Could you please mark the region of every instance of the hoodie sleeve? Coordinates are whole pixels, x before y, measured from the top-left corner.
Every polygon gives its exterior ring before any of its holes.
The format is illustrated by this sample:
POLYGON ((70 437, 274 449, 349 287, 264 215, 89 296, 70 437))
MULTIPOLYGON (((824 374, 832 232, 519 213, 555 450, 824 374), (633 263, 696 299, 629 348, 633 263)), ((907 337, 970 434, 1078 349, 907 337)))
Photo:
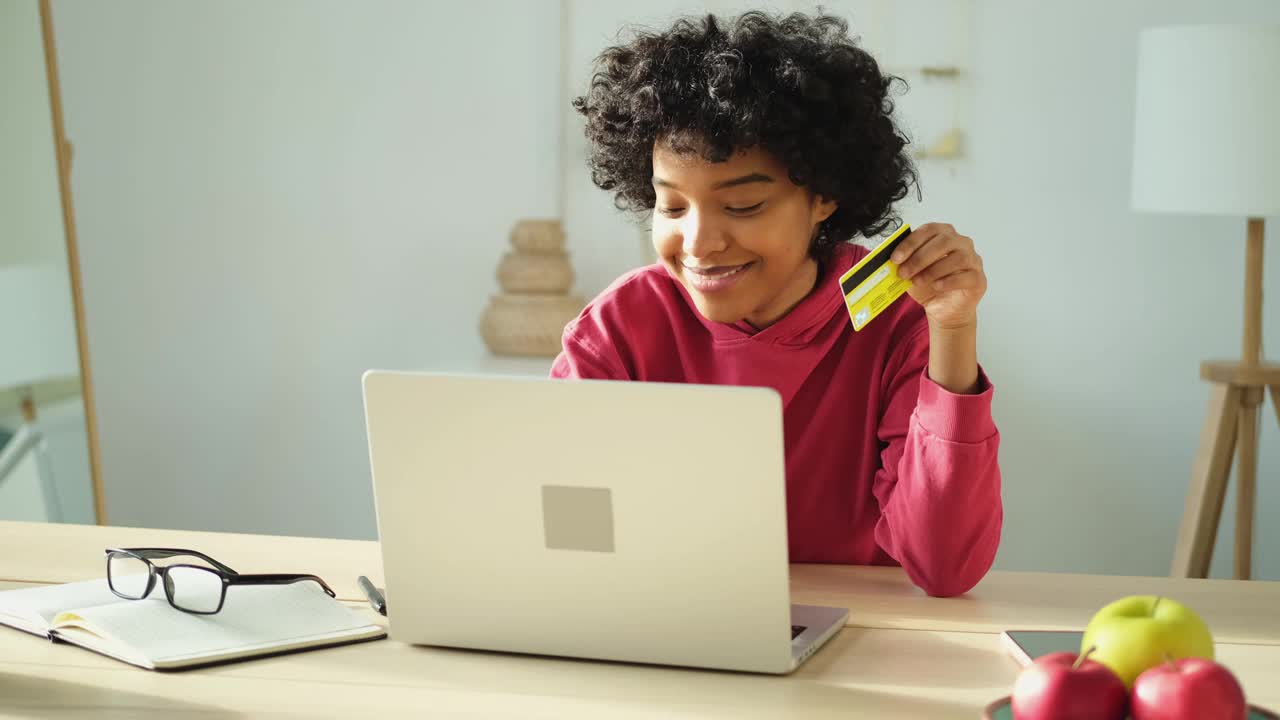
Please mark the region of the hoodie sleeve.
POLYGON ((930 595, 944 597, 964 594, 979 582, 992 565, 999 544, 1003 517, 998 450, 1000 436, 991 415, 992 385, 980 367, 978 392, 969 396, 949 392, 928 377, 928 333, 925 327, 901 345, 886 367, 879 437, 882 467, 876 474, 873 490, 882 511, 874 532, 877 543, 902 566, 912 581, 930 595))
POLYGON ((599 313, 589 309, 567 325, 562 336, 562 350, 554 360, 549 376, 554 379, 583 379, 628 380, 632 378, 617 350, 613 339, 599 313))

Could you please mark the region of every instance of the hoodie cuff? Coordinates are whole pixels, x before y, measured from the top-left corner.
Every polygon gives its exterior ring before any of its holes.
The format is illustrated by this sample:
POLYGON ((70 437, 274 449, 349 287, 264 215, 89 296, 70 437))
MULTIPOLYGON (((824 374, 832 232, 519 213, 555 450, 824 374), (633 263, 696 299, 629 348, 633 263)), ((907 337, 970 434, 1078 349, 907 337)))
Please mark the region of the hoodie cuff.
POLYGON ((930 378, 926 367, 922 374, 917 405, 915 412, 920 426, 931 434, 944 440, 962 443, 982 443, 998 433, 991 414, 993 387, 983 369, 979 365, 978 392, 971 394, 959 394, 948 391, 930 378))

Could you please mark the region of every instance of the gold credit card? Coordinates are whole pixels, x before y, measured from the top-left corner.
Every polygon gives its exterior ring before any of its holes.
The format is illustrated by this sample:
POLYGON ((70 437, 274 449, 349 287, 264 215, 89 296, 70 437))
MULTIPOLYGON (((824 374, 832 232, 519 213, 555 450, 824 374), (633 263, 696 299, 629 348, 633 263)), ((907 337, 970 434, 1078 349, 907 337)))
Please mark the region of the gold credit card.
POLYGON ((898 276, 898 266, 889 259, 893 252, 911 233, 911 227, 905 224, 840 277, 840 284, 855 331, 859 331, 902 295, 911 287, 911 282, 898 276))

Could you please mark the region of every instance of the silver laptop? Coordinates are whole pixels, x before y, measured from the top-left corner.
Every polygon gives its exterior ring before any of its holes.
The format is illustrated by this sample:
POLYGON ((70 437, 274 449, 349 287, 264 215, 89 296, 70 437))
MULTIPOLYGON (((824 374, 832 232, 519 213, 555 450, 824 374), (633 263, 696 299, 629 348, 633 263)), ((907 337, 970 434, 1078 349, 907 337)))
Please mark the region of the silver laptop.
POLYGON ((379 536, 381 540, 391 637, 408 643, 508 652, 769 673, 789 673, 843 627, 848 610, 790 604, 781 401, 774 390, 761 388, 370 371, 362 378, 379 536))

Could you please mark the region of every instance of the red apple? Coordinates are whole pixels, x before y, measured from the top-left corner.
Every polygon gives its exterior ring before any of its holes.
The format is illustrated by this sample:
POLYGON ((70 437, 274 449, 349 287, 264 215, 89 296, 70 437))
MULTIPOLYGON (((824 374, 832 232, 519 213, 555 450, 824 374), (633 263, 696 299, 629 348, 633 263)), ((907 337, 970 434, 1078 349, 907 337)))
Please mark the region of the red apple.
POLYGON ((1243 691, 1238 681, 1228 669, 1213 661, 1201 658, 1184 658, 1163 663, 1144 671, 1136 680, 1133 688, 1132 707, 1134 720, 1246 720, 1247 708, 1243 691))
POLYGON ((1086 658, 1082 660, 1074 653, 1065 651, 1047 654, 1038 658, 1020 672, 1015 682, 1011 702, 1014 720, 1123 720, 1127 717, 1128 693, 1124 683, 1116 673, 1104 665, 1086 658))

